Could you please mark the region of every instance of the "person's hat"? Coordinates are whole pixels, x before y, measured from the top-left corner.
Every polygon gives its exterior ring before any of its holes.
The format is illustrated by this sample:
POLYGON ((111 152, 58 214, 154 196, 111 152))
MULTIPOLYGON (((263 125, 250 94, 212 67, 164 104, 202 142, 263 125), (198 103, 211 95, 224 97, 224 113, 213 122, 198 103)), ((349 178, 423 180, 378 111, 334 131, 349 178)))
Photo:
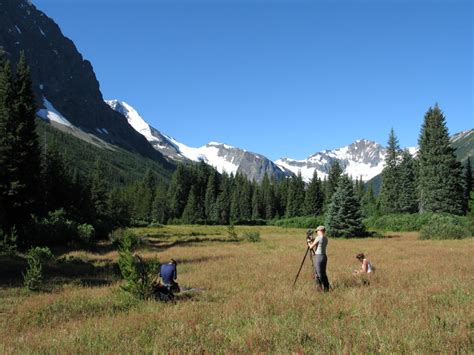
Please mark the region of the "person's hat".
POLYGON ((313 235, 314 233, 315 232, 311 229, 308 229, 306 233, 307 233, 307 236, 313 235))
POLYGON ((321 225, 317 227, 316 230, 317 231, 325 231, 326 230, 325 226, 321 225))

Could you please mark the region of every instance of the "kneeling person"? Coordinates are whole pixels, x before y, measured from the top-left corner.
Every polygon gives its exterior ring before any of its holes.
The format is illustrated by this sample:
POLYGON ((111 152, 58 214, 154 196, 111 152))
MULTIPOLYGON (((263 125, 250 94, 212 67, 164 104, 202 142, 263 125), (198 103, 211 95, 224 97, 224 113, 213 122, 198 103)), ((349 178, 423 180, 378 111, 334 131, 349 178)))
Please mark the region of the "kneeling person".
POLYGON ((360 253, 356 255, 356 259, 360 261, 358 262, 361 262, 361 269, 356 270, 355 269, 354 274, 371 274, 374 272, 374 268, 372 265, 372 264, 369 259, 367 259, 363 253, 360 253))
POLYGON ((177 282, 176 283, 177 275, 177 262, 173 259, 171 259, 169 263, 165 264, 162 264, 160 268, 160 272, 159 276, 161 277, 163 283, 170 291, 175 293, 180 292, 180 288, 177 282))

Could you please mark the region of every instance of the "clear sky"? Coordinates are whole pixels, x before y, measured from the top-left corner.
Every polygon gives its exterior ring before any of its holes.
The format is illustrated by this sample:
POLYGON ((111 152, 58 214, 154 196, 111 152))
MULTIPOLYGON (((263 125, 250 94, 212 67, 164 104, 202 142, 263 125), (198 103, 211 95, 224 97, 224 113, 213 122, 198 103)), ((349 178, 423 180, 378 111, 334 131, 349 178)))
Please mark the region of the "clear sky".
POLYGON ((443 0, 262 1, 238 0, 205 1, 195 0, 151 1, 113 0, 33 0, 34 4, 57 22, 65 35, 72 39, 85 58, 91 60, 105 99, 117 98, 132 105, 156 128, 190 146, 200 146, 210 141, 219 141, 263 154, 274 160, 283 156, 300 159, 320 150, 341 147, 363 137, 385 144, 390 130, 393 126, 402 146, 415 146, 424 112, 437 101, 446 115, 450 133, 474 127, 473 102, 473 1, 443 0))

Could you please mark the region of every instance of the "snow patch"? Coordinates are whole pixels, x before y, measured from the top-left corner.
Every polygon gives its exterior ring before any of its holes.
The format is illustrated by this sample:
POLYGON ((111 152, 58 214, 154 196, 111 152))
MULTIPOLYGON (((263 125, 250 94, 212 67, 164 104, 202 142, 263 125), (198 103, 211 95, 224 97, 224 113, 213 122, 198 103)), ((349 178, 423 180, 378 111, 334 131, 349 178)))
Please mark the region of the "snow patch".
POLYGON ((152 131, 150 126, 140 115, 134 108, 125 102, 116 100, 104 100, 111 108, 120 113, 127 118, 128 123, 139 133, 143 135, 148 141, 157 141, 156 137, 152 133, 152 131))
POLYGON ((44 109, 40 109, 37 113, 38 116, 47 121, 53 121, 66 126, 71 127, 72 127, 72 125, 60 112, 55 109, 51 102, 49 102, 43 95, 43 104, 45 107, 44 109))
POLYGON ((16 24, 15 27, 18 33, 21 34, 22 34, 22 32, 18 26, 16 24))
POLYGON ((38 27, 41 34, 42 35, 46 37, 46 35, 42 29, 41 27, 38 27))

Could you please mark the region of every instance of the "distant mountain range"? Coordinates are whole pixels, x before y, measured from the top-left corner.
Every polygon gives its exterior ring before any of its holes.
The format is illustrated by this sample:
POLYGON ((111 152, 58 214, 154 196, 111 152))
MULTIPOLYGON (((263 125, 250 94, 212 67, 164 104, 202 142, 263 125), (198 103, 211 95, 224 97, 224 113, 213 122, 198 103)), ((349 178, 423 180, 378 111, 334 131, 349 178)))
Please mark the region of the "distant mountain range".
MULTIPOLYGON (((190 147, 153 127, 131 106, 124 102, 116 100, 104 101, 91 63, 83 58, 72 41, 63 36, 58 25, 27 0, 0 0, 0 50, 14 63, 18 61, 21 51, 25 52, 31 70, 35 95, 39 106, 38 116, 61 130, 105 149, 116 146, 157 162, 166 173, 172 171, 178 162, 203 161, 213 166, 220 172, 241 173, 254 180, 261 181, 265 173, 271 177, 280 178, 300 173, 305 181, 309 181, 316 170, 320 178, 325 178, 333 162, 338 161, 346 174, 368 181, 377 177, 384 167, 385 149, 379 143, 364 139, 358 140, 342 148, 318 152, 303 160, 281 158, 274 162, 262 155, 222 143, 212 142, 197 148, 190 147)), ((458 160, 464 160, 474 155, 474 130, 470 129, 456 134, 452 138, 453 145, 457 148, 458 160)), ((415 152, 417 148, 410 148, 411 153, 415 152)))
MULTIPOLYGON (((265 173, 278 178, 300 173, 306 182, 310 181, 316 169, 320 178, 326 177, 332 164, 336 161, 341 165, 345 174, 368 181, 381 173, 383 169, 386 152, 385 148, 378 143, 364 139, 358 140, 347 146, 332 150, 326 150, 314 154, 303 160, 296 160, 288 158, 283 158, 274 162, 262 155, 231 146, 223 143, 211 142, 199 148, 192 148, 161 132, 149 124, 131 105, 119 100, 107 100, 106 103, 115 110, 125 116, 131 126, 140 133, 158 150, 165 156, 172 160, 179 161, 204 161, 213 166, 220 172, 236 173, 240 172, 252 179, 260 181, 265 173)), ((460 142, 467 142, 467 147, 474 150, 474 143, 468 139, 474 137, 474 129, 455 134, 452 139, 453 143, 460 142)), ((409 152, 416 155, 417 147, 408 147, 409 152)))

